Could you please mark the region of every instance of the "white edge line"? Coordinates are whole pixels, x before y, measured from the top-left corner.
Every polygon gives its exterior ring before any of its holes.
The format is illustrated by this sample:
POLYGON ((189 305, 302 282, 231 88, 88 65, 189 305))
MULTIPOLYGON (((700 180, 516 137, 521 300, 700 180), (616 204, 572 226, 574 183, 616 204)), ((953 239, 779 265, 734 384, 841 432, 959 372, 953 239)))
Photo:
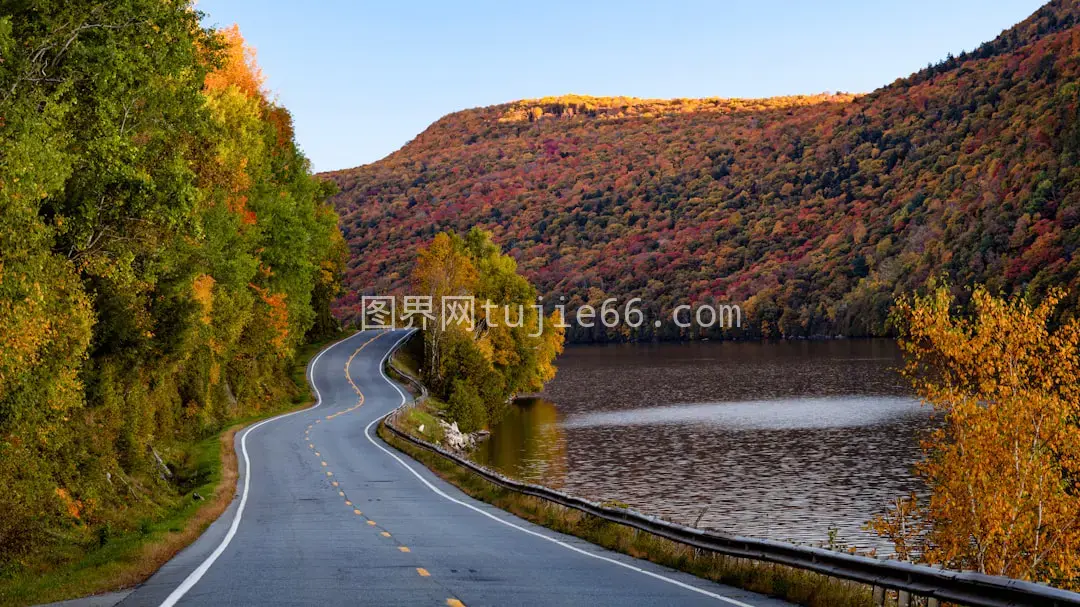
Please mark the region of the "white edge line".
MULTIPOLYGON (((723 596, 671 578, 637 567, 633 565, 576 547, 553 537, 522 527, 466 502, 457 499, 447 494, 432 484, 397 455, 376 442, 370 433, 370 429, 386 417, 381 416, 369 423, 365 429, 364 434, 368 441, 394 459, 432 491, 447 500, 465 507, 502 524, 530 535, 549 541, 569 550, 628 569, 739 607, 754 607, 754 606, 732 598, 723 596)), ((385 362, 401 342, 414 331, 411 331, 392 345, 380 362, 379 369, 380 376, 399 393, 401 400, 398 406, 404 405, 406 398, 399 386, 388 378, 384 370, 385 362)))
POLYGON ((172 607, 199 581, 228 546, 235 535, 239 526, 248 496, 250 484, 250 460, 246 447, 246 439, 249 433, 267 423, 303 412, 310 411, 319 407, 322 403, 322 396, 315 383, 314 374, 315 367, 320 358, 327 352, 359 334, 349 336, 325 348, 317 354, 308 367, 308 379, 316 399, 312 407, 279 415, 260 422, 250 427, 242 433, 240 443, 244 461, 244 482, 240 501, 229 530, 221 542, 216 548, 195 570, 191 572, 175 590, 167 596, 160 607, 172 607))

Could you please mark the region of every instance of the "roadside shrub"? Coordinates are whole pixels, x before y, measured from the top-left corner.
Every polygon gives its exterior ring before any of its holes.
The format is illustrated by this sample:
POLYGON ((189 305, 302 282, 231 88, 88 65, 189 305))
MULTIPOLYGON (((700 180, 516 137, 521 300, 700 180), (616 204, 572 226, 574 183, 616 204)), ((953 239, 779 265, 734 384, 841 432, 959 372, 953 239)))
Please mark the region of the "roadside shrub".
POLYGON ((451 420, 457 422, 459 429, 463 432, 475 432, 483 427, 486 417, 486 410, 485 405, 474 386, 467 382, 457 379, 453 384, 452 394, 449 399, 447 412, 451 420))

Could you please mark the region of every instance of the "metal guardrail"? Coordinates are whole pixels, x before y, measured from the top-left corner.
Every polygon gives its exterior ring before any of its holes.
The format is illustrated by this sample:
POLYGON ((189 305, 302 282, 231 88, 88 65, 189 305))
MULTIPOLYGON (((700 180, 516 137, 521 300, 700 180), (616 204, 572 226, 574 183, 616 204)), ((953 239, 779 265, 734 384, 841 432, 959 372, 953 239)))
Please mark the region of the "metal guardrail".
POLYGON ((426 386, 408 372, 398 367, 394 362, 392 357, 387 357, 387 366, 393 373, 415 388, 415 392, 419 393, 420 397, 414 397, 412 405, 417 404, 428 397, 428 391, 426 386))
MULTIPOLYGON (((775 541, 726 535, 711 531, 692 528, 627 509, 609 507, 545 487, 513 480, 433 444, 397 429, 393 423, 399 413, 415 404, 415 400, 396 409, 383 418, 385 427, 396 436, 468 469, 489 482, 506 489, 539 498, 607 520, 643 531, 698 549, 732 557, 774 563, 873 586, 875 604, 884 605, 884 589, 898 591, 898 606, 907 607, 913 597, 926 597, 930 606, 939 601, 979 607, 1045 606, 1050 607, 1080 606, 1080 594, 1040 584, 978 573, 947 570, 893 560, 879 559, 775 541)), ((396 373, 417 386, 425 398, 428 392, 419 381, 395 368, 396 373)))

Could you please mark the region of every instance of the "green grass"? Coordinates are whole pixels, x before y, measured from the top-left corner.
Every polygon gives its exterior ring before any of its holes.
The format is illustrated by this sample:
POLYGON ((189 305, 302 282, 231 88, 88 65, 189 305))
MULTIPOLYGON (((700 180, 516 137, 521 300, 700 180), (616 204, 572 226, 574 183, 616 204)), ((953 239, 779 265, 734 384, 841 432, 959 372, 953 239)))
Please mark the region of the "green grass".
POLYGON ((413 435, 418 436, 430 442, 441 444, 445 436, 445 431, 439 423, 438 411, 445 408, 446 404, 432 396, 416 407, 410 407, 399 418, 397 426, 413 435))
POLYGON ((219 434, 192 444, 185 454, 185 467, 178 470, 178 474, 197 479, 192 491, 159 507, 160 515, 155 517, 152 508, 132 509, 134 531, 114 530, 105 525, 88 544, 70 544, 62 547, 60 551, 14 574, 0 583, 0 605, 34 604, 66 599, 126 587, 138 582, 157 568, 147 570, 145 562, 156 546, 172 546, 186 534, 188 524, 210 502, 222 478, 222 442, 219 434), (204 496, 203 500, 195 499, 194 494, 204 496))
POLYGON ((69 535, 58 539, 55 548, 18 567, 7 567, 0 576, 0 605, 31 605, 93 595, 133 586, 145 580, 180 550, 195 540, 228 506, 235 492, 237 465, 233 444, 235 432, 252 423, 287 411, 310 406, 312 400, 306 379, 306 364, 327 342, 303 346, 298 351, 289 375, 298 387, 295 397, 269 410, 237 420, 221 432, 185 446, 172 459, 177 464, 175 481, 182 491, 170 496, 153 495, 142 500, 135 506, 115 516, 115 524, 99 525, 93 533, 84 528, 73 528, 69 535))
MULTIPOLYGON (((445 432, 439 422, 446 407, 446 403, 431 395, 417 406, 407 408, 398 420, 399 427, 412 434, 421 437, 430 442, 441 444, 445 436, 445 432)), ((390 375, 395 376, 399 375, 397 369, 401 369, 408 373, 415 378, 419 377, 419 366, 411 346, 415 345, 413 340, 419 339, 418 334, 392 355, 392 365, 390 365, 390 375)), ((412 386, 409 382, 404 382, 407 388, 412 386)))
MULTIPOLYGON (((397 449, 406 453, 467 494, 532 522, 566 534, 577 536, 600 546, 717 582, 775 597, 808 607, 860 607, 872 605, 871 589, 867 586, 784 566, 724 556, 691 548, 652 534, 602 519, 534 497, 524 495, 499 487, 445 458, 400 439, 380 425, 378 432, 382 438, 397 449)), ((398 429, 406 430, 408 426, 403 422, 398 429)))

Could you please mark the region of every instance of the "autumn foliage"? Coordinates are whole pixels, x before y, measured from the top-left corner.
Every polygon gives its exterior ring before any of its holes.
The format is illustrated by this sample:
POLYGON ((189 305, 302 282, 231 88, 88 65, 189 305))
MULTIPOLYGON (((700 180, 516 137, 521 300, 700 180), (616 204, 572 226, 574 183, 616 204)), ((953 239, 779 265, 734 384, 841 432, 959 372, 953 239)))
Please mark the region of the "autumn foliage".
POLYGON ((899 500, 895 507, 872 523, 874 528, 896 542, 899 556, 952 567, 1078 588, 1080 566, 1080 322, 1072 320, 1056 327, 1051 319, 1064 294, 1055 288, 1034 308, 1021 299, 993 298, 983 287, 974 290, 968 315, 954 315, 955 301, 946 287, 938 287, 927 295, 903 299, 896 311, 902 331, 901 345, 907 357, 906 373, 914 382, 920 395, 944 417, 944 425, 924 440, 925 459, 916 469, 931 491, 927 501, 914 496, 899 500))
POLYGON ((447 401, 449 417, 464 431, 469 432, 485 427, 503 415, 507 402, 519 393, 540 391, 545 383, 555 376, 554 359, 563 349, 564 330, 551 318, 538 319, 535 289, 517 273, 517 264, 494 245, 486 232, 473 228, 464 239, 452 233, 438 233, 428 246, 420 250, 412 277, 412 294, 431 298, 434 318, 424 326, 418 318, 413 324, 424 329, 424 377, 434 393, 447 401), (444 297, 472 297, 476 321, 471 325, 453 321, 441 304, 444 297))
POLYGON ((242 93, 251 99, 265 96, 264 84, 265 79, 257 63, 255 49, 247 44, 240 33, 239 26, 235 24, 217 32, 218 42, 223 50, 216 58, 218 65, 205 76, 205 88, 210 91, 224 90, 234 85, 242 93))
POLYGON ((236 28, 207 31, 187 0, 118 0, 107 2, 18 3, 0 17, 0 488, 0 573, 37 563, 45 566, 105 544, 115 535, 133 531, 140 517, 153 521, 187 498, 188 484, 176 477, 192 444, 235 420, 286 402, 298 390, 288 376, 290 359, 307 335, 331 336, 338 326, 328 312, 343 264, 343 246, 334 211, 324 202, 332 187, 315 179, 293 140, 289 113, 267 97, 253 53, 236 28))
MULTIPOLYGON (((340 300, 338 312, 351 318, 360 293, 386 293, 407 283, 413 250, 444 229, 462 232, 477 224, 490 232, 549 303, 564 295, 570 310, 591 300, 643 298, 653 319, 681 304, 707 300, 744 304, 745 336, 884 335, 893 299, 944 272, 957 286, 979 282, 1011 294, 1029 287, 1039 294, 1056 284, 1079 287, 1080 260, 1073 255, 1080 240, 1080 37, 1078 2, 1055 0, 1022 23, 975 50, 943 61, 866 95, 824 95, 767 99, 656 100, 562 96, 466 110, 445 116, 398 151, 373 164, 329 174, 342 188, 335 200, 352 253, 346 277, 354 293, 340 300)), ((628 336, 602 327, 569 331, 569 340, 649 338, 654 328, 650 322, 628 336)), ((718 336, 664 324, 660 338, 718 336)))

